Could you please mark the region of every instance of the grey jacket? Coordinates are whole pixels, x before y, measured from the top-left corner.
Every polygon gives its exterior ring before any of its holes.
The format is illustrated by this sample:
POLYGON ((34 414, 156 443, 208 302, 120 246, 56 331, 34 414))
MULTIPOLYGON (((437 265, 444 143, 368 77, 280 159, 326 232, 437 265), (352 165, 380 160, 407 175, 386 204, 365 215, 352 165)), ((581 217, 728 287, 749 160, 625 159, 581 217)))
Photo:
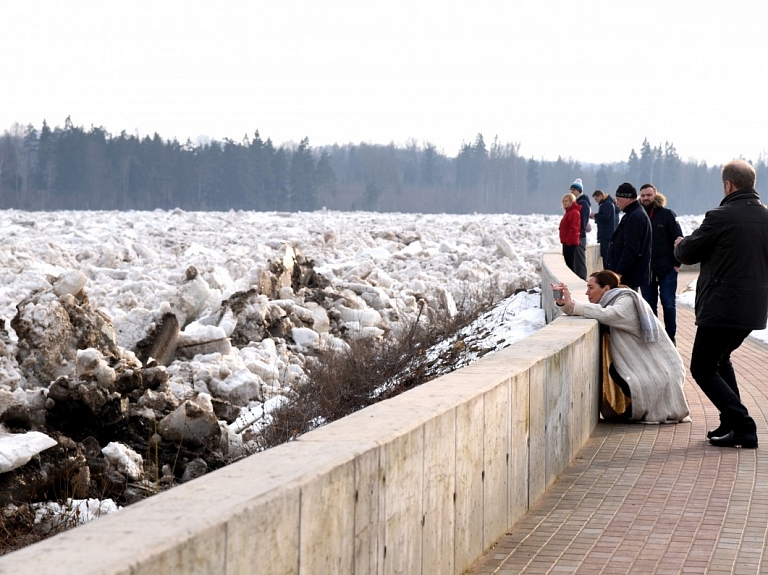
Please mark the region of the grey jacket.
POLYGON ((685 369, 682 359, 658 319, 644 300, 636 294, 632 296, 629 290, 620 289, 621 293, 612 304, 604 307, 600 304, 576 302, 570 313, 564 308, 565 313, 594 319, 610 327, 610 350, 616 370, 629 386, 632 400, 632 420, 661 423, 689 421, 689 409, 684 392, 685 369), (647 310, 646 315, 654 322, 659 338, 654 342, 643 341, 640 315, 637 309, 638 304, 647 310))

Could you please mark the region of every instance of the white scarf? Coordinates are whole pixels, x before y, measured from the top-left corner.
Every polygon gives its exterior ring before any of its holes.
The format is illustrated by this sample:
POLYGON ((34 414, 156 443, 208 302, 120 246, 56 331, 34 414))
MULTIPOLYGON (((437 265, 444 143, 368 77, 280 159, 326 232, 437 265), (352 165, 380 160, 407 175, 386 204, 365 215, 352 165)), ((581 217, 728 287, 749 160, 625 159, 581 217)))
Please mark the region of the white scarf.
POLYGON ((626 288, 614 288, 608 290, 601 298, 599 303, 603 308, 613 304, 618 297, 623 295, 628 294, 632 297, 639 316, 642 333, 642 338, 643 342, 654 342, 658 340, 660 335, 658 325, 651 309, 636 291, 626 288))

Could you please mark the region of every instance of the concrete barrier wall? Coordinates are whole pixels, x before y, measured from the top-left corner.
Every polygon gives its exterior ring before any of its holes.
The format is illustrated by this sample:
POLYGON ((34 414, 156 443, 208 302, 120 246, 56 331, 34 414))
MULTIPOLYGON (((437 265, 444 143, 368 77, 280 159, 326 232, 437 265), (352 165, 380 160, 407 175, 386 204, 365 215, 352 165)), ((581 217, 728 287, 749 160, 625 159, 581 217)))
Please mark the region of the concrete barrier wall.
MULTIPOLYGON (((260 453, 93 522, 0 558, 0 573, 45 575, 284 574, 461 574, 529 509, 570 463, 598 421, 599 374, 599 339, 596 321, 563 317, 518 343, 462 369, 306 434, 297 440, 260 453)), ((556 277, 566 278, 573 291, 580 289, 558 254, 545 254, 542 274, 545 287, 556 277)))
MULTIPOLYGON (((543 255, 543 263, 541 272, 542 278, 542 298, 541 305, 545 312, 547 325, 562 314, 554 303, 553 295, 549 289, 550 284, 562 281, 567 283, 574 299, 581 299, 586 302, 586 281, 578 277, 569 269, 560 253, 550 252, 543 255)), ((602 259, 600 255, 599 245, 587 245, 586 257, 588 274, 602 269, 602 259)))

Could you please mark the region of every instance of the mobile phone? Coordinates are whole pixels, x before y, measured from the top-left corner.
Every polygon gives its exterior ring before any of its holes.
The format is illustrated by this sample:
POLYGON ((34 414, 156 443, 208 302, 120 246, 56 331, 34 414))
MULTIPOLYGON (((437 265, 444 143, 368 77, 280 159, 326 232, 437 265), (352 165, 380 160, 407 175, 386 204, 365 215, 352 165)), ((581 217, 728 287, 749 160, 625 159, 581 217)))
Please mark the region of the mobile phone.
POLYGON ((555 289, 557 290, 553 290, 553 295, 554 299, 562 299, 563 297, 563 290, 555 289))

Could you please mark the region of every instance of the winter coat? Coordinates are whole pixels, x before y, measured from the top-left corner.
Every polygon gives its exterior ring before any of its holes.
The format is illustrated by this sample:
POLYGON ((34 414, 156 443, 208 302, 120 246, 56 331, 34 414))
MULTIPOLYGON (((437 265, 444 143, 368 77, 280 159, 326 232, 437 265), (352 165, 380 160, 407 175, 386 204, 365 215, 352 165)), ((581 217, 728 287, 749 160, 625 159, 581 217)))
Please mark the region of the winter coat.
POLYGON ((582 238, 586 237, 586 233, 590 218, 591 208, 591 203, 588 197, 584 193, 580 193, 576 200, 581 208, 581 218, 580 237, 582 238))
POLYGON ((651 224, 647 214, 639 202, 635 201, 628 205, 612 237, 610 246, 609 269, 620 275, 623 283, 632 287, 650 284, 651 275, 651 224))
POLYGON ((610 350, 615 369, 628 385, 631 393, 632 420, 659 423, 689 421, 689 409, 683 389, 685 369, 682 359, 666 333, 662 324, 639 294, 628 289, 614 288, 625 292, 617 297, 611 305, 576 302, 571 313, 562 308, 566 313, 594 319, 604 325, 610 326, 610 350), (654 323, 659 337, 654 341, 643 341, 638 305, 643 306, 644 316, 654 323))
POLYGON ((597 228, 597 239, 598 243, 610 243, 613 234, 619 222, 619 218, 620 210, 610 195, 606 195, 599 204, 598 210, 594 218, 597 228))
POLYGON ((581 209, 578 203, 574 202, 566 211, 561 219, 559 229, 560 241, 563 245, 570 246, 578 246, 580 241, 580 235, 581 219, 580 215, 581 209))
POLYGON ((701 263, 695 300, 696 325, 748 330, 765 329, 768 316, 768 207, 761 203, 758 193, 753 189, 743 189, 730 194, 723 199, 718 207, 707 212, 699 228, 681 241, 675 249, 675 256, 685 264, 701 263))
POLYGON ((650 208, 645 208, 651 222, 652 234, 651 267, 653 274, 657 277, 663 277, 675 267, 680 267, 680 262, 674 255, 674 241, 683 235, 675 213, 671 210, 665 207, 666 199, 663 195, 657 192, 655 199, 650 208))

